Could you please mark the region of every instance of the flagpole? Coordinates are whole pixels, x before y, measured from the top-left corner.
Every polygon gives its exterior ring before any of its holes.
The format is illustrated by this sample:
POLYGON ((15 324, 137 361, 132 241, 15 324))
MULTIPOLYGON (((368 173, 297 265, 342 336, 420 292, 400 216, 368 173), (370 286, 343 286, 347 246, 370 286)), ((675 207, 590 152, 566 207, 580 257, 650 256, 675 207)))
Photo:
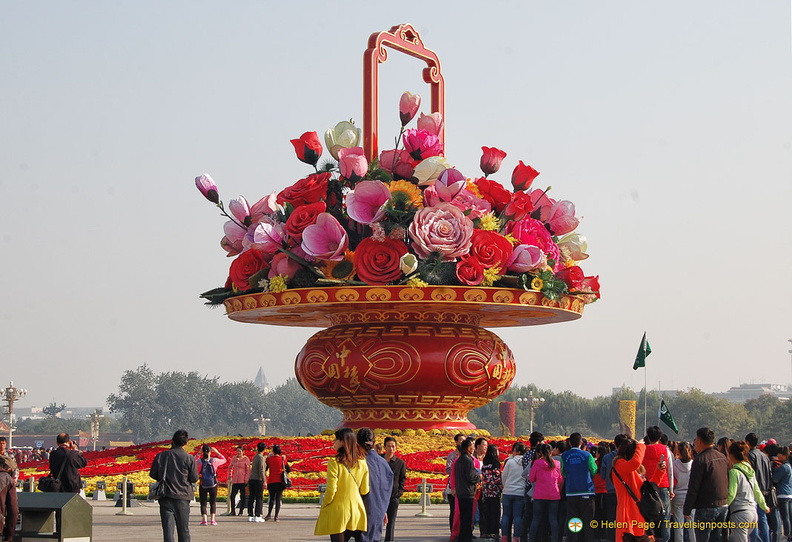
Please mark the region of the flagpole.
POLYGON ((644 434, 645 436, 648 428, 647 421, 647 398, 648 394, 647 379, 647 374, 646 365, 644 365, 645 386, 644 389, 644 434))

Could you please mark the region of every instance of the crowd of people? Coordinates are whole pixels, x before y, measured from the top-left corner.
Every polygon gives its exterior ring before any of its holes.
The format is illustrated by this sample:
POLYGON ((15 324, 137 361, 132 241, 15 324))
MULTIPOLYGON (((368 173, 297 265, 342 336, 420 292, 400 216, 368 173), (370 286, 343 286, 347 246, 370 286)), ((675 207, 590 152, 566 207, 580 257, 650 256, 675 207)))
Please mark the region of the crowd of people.
POLYGON ((619 433, 612 441, 589 442, 576 432, 563 440, 547 442, 539 431, 531 434, 527 445, 515 441, 502 464, 498 448, 482 437, 475 439, 458 433, 455 438, 456 448, 446 457, 450 542, 467 542, 475 538, 473 531, 478 525, 480 538, 509 542, 542 541, 592 542, 599 541, 632 542, 769 542, 792 542, 792 469, 788 446, 780 446, 773 438, 761 443, 754 432, 737 441, 724 437, 716 443, 714 434, 708 427, 699 428, 692 443, 670 441, 658 426, 651 426, 640 441, 619 433), (641 500, 655 504, 657 516, 643 517, 641 500))

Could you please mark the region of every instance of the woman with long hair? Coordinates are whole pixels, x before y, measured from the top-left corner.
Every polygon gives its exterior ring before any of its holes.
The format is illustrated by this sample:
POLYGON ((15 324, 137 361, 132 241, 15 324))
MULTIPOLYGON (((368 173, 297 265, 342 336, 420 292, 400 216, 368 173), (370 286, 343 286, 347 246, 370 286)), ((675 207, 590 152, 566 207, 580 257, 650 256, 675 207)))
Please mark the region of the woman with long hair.
POLYGON ((497 539, 500 529, 500 516, 502 485, 502 480, 498 449, 497 445, 489 444, 483 460, 482 471, 482 502, 480 522, 481 533, 483 538, 492 538, 497 539))
POLYGON ((683 527, 685 520, 683 510, 684 504, 687 494, 693 458, 691 445, 685 440, 675 444, 674 450, 676 457, 673 462, 674 482, 674 486, 673 490, 674 496, 671 502, 673 520, 676 524, 673 530, 674 542, 684 542, 684 531, 687 530, 689 541, 695 542, 695 532, 690 521, 688 527, 683 527))
POLYGON ((207 444, 203 444, 199 455, 196 462, 199 474, 199 497, 202 519, 201 526, 217 525, 216 516, 216 500, 218 488, 217 469, 222 465, 226 463, 225 457, 215 448, 207 444), (210 515, 207 517, 207 498, 209 502, 209 509, 210 515), (213 453, 217 457, 211 457, 213 453))
MULTIPOLYGON (((643 470, 642 463, 645 453, 645 444, 628 438, 623 441, 619 448, 612 467, 611 474, 617 497, 617 503, 616 520, 617 524, 615 542, 623 542, 626 533, 640 539, 645 533, 645 521, 633 496, 634 494, 639 500, 641 493, 640 488, 644 480, 640 470, 643 470)), ((659 483, 668 467, 664 460, 659 463, 651 482, 659 483)))
POLYGON ((728 447, 728 457, 731 467, 728 474, 728 494, 727 501, 729 505, 730 521, 732 525, 729 532, 729 542, 747 542, 749 533, 756 527, 749 528, 748 525, 758 525, 757 505, 766 513, 770 511, 766 504, 762 493, 756 480, 755 473, 750 463, 749 458, 750 446, 744 441, 733 441, 728 447))
POLYGON ((361 496, 369 493, 369 473, 364 454, 357 443, 355 434, 350 428, 343 428, 336 431, 333 446, 336 451, 336 456, 328 459, 326 480, 327 484, 324 498, 315 527, 314 535, 329 535, 331 542, 345 542, 354 537, 356 541, 360 541, 360 535, 367 530, 367 518, 363 501, 361 496))
POLYGON ((272 449, 272 454, 267 457, 265 461, 265 469, 267 485, 269 494, 268 503, 268 512, 264 520, 269 521, 272 517, 273 504, 275 508, 275 515, 274 520, 279 522, 279 514, 282 502, 282 494, 285 488, 283 477, 284 472, 291 471, 286 458, 282 453, 280 446, 275 444, 272 449))
POLYGON ((550 527, 552 542, 560 542, 560 528, 558 520, 558 509, 561 496, 561 488, 564 484, 560 469, 560 463, 553 459, 551 446, 547 444, 539 444, 536 449, 534 459, 531 466, 528 480, 533 486, 533 512, 529 536, 529 540, 536 541, 542 521, 547 521, 550 527))

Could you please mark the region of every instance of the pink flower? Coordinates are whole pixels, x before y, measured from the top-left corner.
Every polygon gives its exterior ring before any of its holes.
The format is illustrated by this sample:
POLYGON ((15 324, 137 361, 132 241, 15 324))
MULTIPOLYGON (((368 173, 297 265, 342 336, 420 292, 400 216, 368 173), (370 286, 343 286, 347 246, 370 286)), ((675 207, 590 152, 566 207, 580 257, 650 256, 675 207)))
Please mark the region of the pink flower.
POLYGON ((485 176, 496 173, 499 169, 503 160, 507 154, 503 151, 496 148, 482 147, 482 155, 480 161, 480 169, 484 172, 485 176))
POLYGON ((272 215, 283 208, 277 204, 277 194, 273 192, 270 194, 260 199, 260 200, 250 207, 251 221, 253 223, 259 222, 264 215, 272 215))
POLYGON ((351 148, 343 148, 338 150, 339 169, 342 176, 356 184, 361 179, 368 173, 368 163, 362 147, 353 147, 351 148))
POLYGON ((211 202, 217 204, 219 203, 219 195, 217 187, 210 175, 206 174, 203 174, 195 178, 196 186, 205 198, 211 202))
POLYGON ((405 149, 415 161, 419 161, 429 157, 441 155, 443 151, 443 147, 437 135, 431 133, 425 130, 408 129, 404 133, 403 141, 405 149))
POLYGON ((251 211, 248 203, 243 196, 238 196, 237 198, 229 202, 229 209, 236 219, 247 226, 251 225, 251 211))
POLYGON ((444 125, 441 113, 436 112, 429 115, 421 114, 417 122, 417 126, 418 130, 424 130, 438 136, 444 125))
POLYGON ((421 98, 419 95, 415 95, 409 92, 404 92, 400 98, 399 109, 399 114, 402 127, 407 125, 409 122, 416 114, 420 106, 421 98))
POLYGON ((294 277, 294 275, 303 267, 284 253, 278 252, 273 257, 270 263, 271 267, 268 274, 268 278, 273 278, 279 275, 285 275, 288 280, 294 277))
POLYGON ((434 184, 438 195, 442 201, 450 201, 461 191, 466 188, 466 177, 456 169, 452 168, 448 168, 441 172, 434 184))
POLYGON ((413 242, 413 250, 420 258, 425 258, 434 252, 439 252, 445 261, 452 261, 459 257, 468 253, 471 245, 471 238, 474 227, 472 221, 461 211, 456 207, 447 203, 441 203, 434 207, 425 207, 416 213, 409 227, 409 235, 413 242))
POLYGON ((506 233, 510 233, 514 237, 522 244, 531 245, 537 247, 557 264, 559 260, 559 250, 557 246, 553 241, 550 234, 541 221, 530 218, 526 218, 516 222, 510 222, 507 226, 506 233))
POLYGON ((227 256, 230 257, 237 255, 242 252, 243 248, 241 239, 235 242, 231 242, 227 236, 224 236, 221 240, 220 244, 222 249, 227 252, 227 256))
POLYGON ((460 209, 464 213, 472 220, 479 218, 493 209, 489 202, 478 197, 468 189, 463 189, 458 193, 449 201, 445 201, 439 196, 438 191, 437 184, 425 188, 423 195, 425 206, 433 207, 445 202, 449 203, 460 209))
POLYGON ((254 226, 251 226, 244 237, 243 242, 245 249, 255 249, 269 254, 273 254, 282 246, 286 236, 285 228, 283 224, 270 217, 264 217, 261 221, 254 226))
POLYGON ((322 213, 318 215, 315 223, 307 227, 303 230, 301 248, 309 255, 319 259, 335 261, 339 261, 343 258, 344 252, 348 246, 348 237, 344 229, 335 217, 328 213, 322 213))
POLYGON ((557 201, 547 196, 546 191, 538 190, 534 190, 530 192, 531 198, 534 203, 534 207, 539 210, 538 219, 546 223, 554 235, 564 235, 574 230, 579 224, 580 220, 575 215, 575 207, 573 203, 567 200, 557 201))
POLYGON ((398 178, 410 180, 413 176, 416 163, 406 150, 389 150, 381 152, 379 161, 381 167, 398 178))
POLYGON ((385 213, 385 205, 391 198, 391 194, 387 186, 382 182, 378 180, 369 180, 359 182, 355 187, 355 189, 346 196, 346 206, 348 215, 354 220, 362 224, 370 224, 378 221, 382 219, 385 213))
POLYGON ((546 258, 542 250, 538 247, 531 245, 522 244, 514 248, 511 256, 507 264, 507 268, 511 271, 522 273, 545 266, 546 258))

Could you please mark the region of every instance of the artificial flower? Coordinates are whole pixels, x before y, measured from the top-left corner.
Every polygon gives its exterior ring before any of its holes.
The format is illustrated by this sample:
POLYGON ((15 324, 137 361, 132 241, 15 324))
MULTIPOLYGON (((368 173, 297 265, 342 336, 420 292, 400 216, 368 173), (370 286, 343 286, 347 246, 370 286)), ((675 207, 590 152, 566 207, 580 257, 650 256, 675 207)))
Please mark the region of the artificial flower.
POLYGON ((588 277, 585 277, 581 282, 579 289, 583 292, 588 293, 593 295, 588 295, 584 296, 585 300, 589 303, 595 301, 596 299, 600 299, 600 291, 599 276, 592 276, 588 277))
POLYGON ((269 291, 273 293, 279 293, 285 291, 287 288, 287 281, 285 276, 279 275, 273 277, 269 279, 269 291))
POLYGON ((492 147, 481 147, 482 151, 482 155, 480 159, 480 169, 484 172, 485 176, 496 173, 500 168, 501 164, 507 153, 499 149, 492 147))
POLYGON ((499 183, 482 177, 475 180, 474 183, 482 198, 489 202, 496 213, 502 213, 511 200, 511 193, 507 190, 499 183))
POLYGON ((559 259, 559 253, 557 245, 553 241, 551 235, 540 221, 530 218, 525 218, 516 222, 510 222, 507 226, 507 232, 516 238, 522 244, 536 246, 555 261, 559 259))
POLYGON ((305 228, 315 223, 318 215, 326 211, 326 203, 320 202, 302 205, 296 208, 289 216, 285 224, 285 232, 298 243, 301 241, 303 232, 305 228))
POLYGON ((368 171, 368 162, 361 147, 352 147, 350 148, 343 148, 338 151, 339 168, 341 176, 349 180, 354 184, 362 179, 368 171))
POLYGON ((301 248, 309 255, 319 259, 332 260, 339 260, 343 259, 344 252, 348 246, 348 236, 345 230, 334 216, 328 213, 322 213, 317 216, 316 222, 303 230, 301 248))
POLYGON ((249 204, 243 196, 238 196, 237 198, 229 202, 229 210, 234 217, 247 227, 251 224, 251 212, 249 204))
POLYGON ((270 217, 265 217, 257 224, 249 228, 242 241, 244 248, 259 250, 269 254, 274 254, 283 244, 286 238, 286 234, 284 224, 270 217))
POLYGON ((479 229, 487 231, 496 231, 500 229, 501 223, 499 219, 495 216, 493 212, 489 212, 484 214, 480 217, 479 229))
POLYGON ((307 177, 300 180, 291 186, 281 191, 277 197, 277 203, 282 204, 287 202, 296 207, 303 204, 310 203, 315 203, 326 197, 328 185, 331 175, 329 172, 311 174, 307 177))
POLYGON ((490 269, 496 268, 501 269, 505 269, 512 254, 513 248, 512 243, 502 235, 496 232, 477 229, 472 232, 470 255, 475 256, 478 260, 485 268, 490 269))
POLYGON ((529 214, 533 210, 533 205, 530 196, 523 192, 513 192, 510 202, 509 202, 504 209, 503 214, 511 221, 517 221, 521 220, 529 214))
POLYGON ((529 188, 534 180, 539 174, 539 172, 529 165, 524 164, 521 159, 513 171, 511 182, 515 191, 523 191, 529 188))
POLYGON ((441 113, 437 112, 434 112, 428 115, 421 114, 417 122, 417 128, 420 130, 425 130, 430 133, 437 135, 439 135, 442 130, 444 123, 441 113))
POLYGON ((362 139, 360 128, 356 127, 352 121, 341 121, 333 128, 327 130, 325 134, 325 144, 328 150, 333 157, 338 161, 338 152, 343 148, 349 148, 359 146, 362 139))
POLYGON ((407 181, 401 180, 391 181, 387 186, 392 196, 389 205, 393 210, 406 211, 412 209, 420 209, 423 205, 423 196, 421 191, 417 186, 407 181))
POLYGON ((418 259, 412 253, 407 253, 402 255, 400 259, 400 269, 404 275, 409 275, 413 273, 417 270, 418 264, 418 259))
POLYGON ((443 146, 437 135, 431 133, 425 130, 409 129, 405 131, 403 139, 405 149, 414 160, 423 160, 430 157, 442 154, 443 146))
POLYGON ((265 215, 270 215, 283 210, 282 206, 277 203, 277 194, 273 192, 270 194, 262 198, 250 207, 251 223, 257 223, 265 215))
POLYGON ((416 213, 408 229, 409 235, 413 242, 413 250, 420 258, 425 258, 434 252, 439 253, 444 261, 452 261, 464 255, 469 251, 474 227, 472 221, 459 209, 448 203, 441 203, 434 207, 425 207, 416 213))
POLYGON ((469 255, 462 258, 456 265, 456 276, 461 283, 470 286, 476 286, 481 284, 484 279, 484 267, 480 261, 474 256, 469 255))
POLYGON ((544 252, 540 248, 533 245, 522 244, 514 247, 506 266, 508 270, 519 273, 523 273, 542 268, 546 263, 546 258, 544 252))
POLYGON ((581 261, 586 259, 590 256, 585 252, 587 249, 587 240, 585 236, 575 233, 570 233, 558 240, 558 246, 561 253, 562 257, 571 259, 577 261, 581 261))
POLYGON ((217 204, 219 203, 219 193, 216 185, 211 176, 207 174, 203 174, 195 178, 196 186, 205 198, 211 202, 217 204))
POLYGON ((455 168, 449 168, 440 173, 433 186, 437 192, 437 194, 441 201, 450 201, 462 190, 466 188, 466 177, 455 168))
POLYGON ((284 276, 287 281, 294 277, 303 267, 286 254, 282 252, 278 252, 273 256, 270 269, 268 273, 268 278, 272 279, 278 276, 284 276))
POLYGON ((583 270, 578 266, 573 266, 562 269, 555 274, 556 278, 566 283, 570 290, 579 290, 582 286, 585 278, 583 270))
POLYGON ((381 152, 379 162, 380 166, 395 177, 410 180, 413 176, 416 163, 406 150, 389 150, 381 152))
POLYGON ((346 199, 346 207, 349 217, 362 224, 371 224, 382 219, 385 214, 385 205, 391 200, 391 192, 386 184, 377 180, 367 180, 358 183, 353 191, 347 194, 346 199))
POLYGON ((408 252, 408 248, 403 242, 388 238, 378 241, 371 237, 363 239, 355 249, 354 261, 357 275, 360 280, 370 285, 382 285, 397 280, 402 276, 401 263, 402 256, 408 252))
POLYGON ((249 289, 254 286, 249 283, 249 279, 259 272, 267 267, 266 257, 263 252, 256 250, 249 250, 240 254, 231 264, 229 271, 229 276, 235 287, 240 291, 244 291, 249 289))
POLYGON ((448 168, 449 166, 444 157, 440 156, 433 156, 421 161, 414 169, 413 175, 417 180, 419 186, 425 186, 434 182, 442 172, 448 168))
POLYGON ((322 147, 317 132, 306 132, 299 137, 301 138, 290 140, 295 150, 298 159, 303 162, 316 167, 318 160, 322 153, 322 147))
POLYGON ((421 96, 413 94, 409 92, 404 92, 400 98, 399 107, 399 114, 402 127, 406 126, 416 114, 421 104, 421 96))

